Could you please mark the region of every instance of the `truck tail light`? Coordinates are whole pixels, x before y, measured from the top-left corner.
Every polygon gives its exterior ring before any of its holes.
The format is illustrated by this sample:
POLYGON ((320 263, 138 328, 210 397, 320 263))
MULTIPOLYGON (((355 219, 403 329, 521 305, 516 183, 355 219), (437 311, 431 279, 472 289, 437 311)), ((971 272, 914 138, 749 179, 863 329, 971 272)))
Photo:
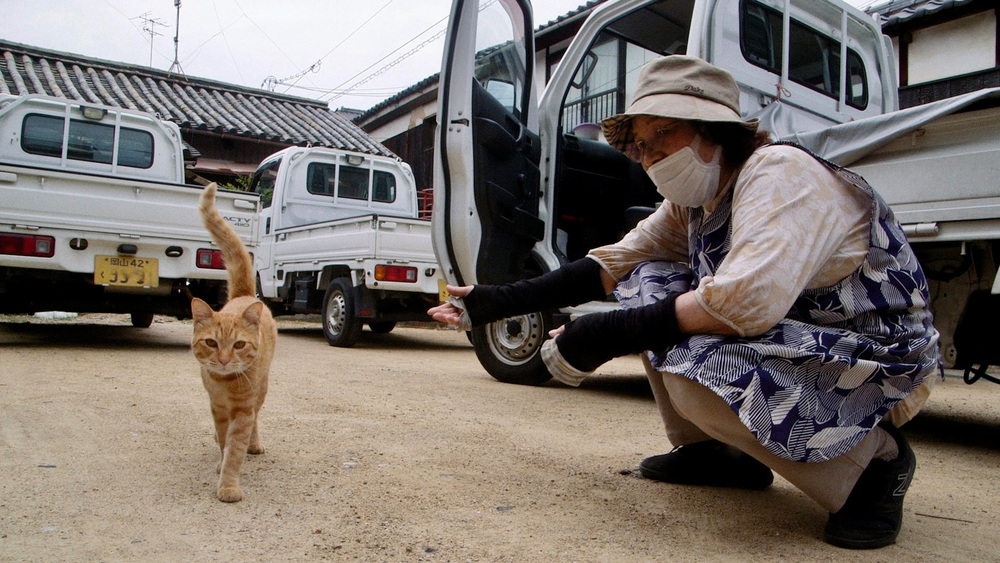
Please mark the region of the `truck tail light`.
POLYGON ((53 237, 32 235, 10 234, 0 234, 0 254, 42 257, 50 257, 54 256, 55 241, 53 237))
POLYGON ((196 262, 198 268, 209 269, 225 269, 225 265, 222 259, 222 255, 220 250, 210 249, 197 249, 196 262))
POLYGON ((375 279, 379 281, 388 281, 410 283, 416 283, 418 276, 417 268, 413 267, 409 267, 379 264, 375 266, 375 279))

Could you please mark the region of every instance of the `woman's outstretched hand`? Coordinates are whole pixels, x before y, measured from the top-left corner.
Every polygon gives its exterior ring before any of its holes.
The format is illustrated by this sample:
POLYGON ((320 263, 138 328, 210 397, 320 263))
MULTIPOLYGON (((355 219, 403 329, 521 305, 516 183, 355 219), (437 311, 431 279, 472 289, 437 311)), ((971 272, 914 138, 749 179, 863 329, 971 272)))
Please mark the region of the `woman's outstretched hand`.
MULTIPOLYGON (((454 326, 459 326, 463 310, 451 302, 446 302, 429 309, 428 314, 437 321, 441 322, 454 326)), ((450 296, 459 298, 467 296, 473 290, 474 286, 459 286, 447 285, 446 288, 450 296)))

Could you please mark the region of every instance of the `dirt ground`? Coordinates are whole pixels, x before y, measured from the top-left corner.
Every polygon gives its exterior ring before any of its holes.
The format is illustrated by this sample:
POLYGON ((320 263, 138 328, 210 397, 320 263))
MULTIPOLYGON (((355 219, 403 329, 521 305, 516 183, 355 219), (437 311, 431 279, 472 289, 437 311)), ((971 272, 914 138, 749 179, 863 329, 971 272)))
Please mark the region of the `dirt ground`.
POLYGON ((949 378, 939 384, 926 409, 904 429, 918 456, 918 469, 906 501, 903 528, 897 544, 874 552, 850 552, 821 542, 826 513, 780 477, 764 492, 673 486, 641 479, 635 469, 643 457, 670 450, 637 357, 615 360, 577 390, 555 383, 537 387, 506 385, 493 380, 478 363, 464 333, 404 327, 383 336, 365 332, 355 349, 328 347, 317 323, 283 319, 268 399, 260 417, 266 455, 250 456, 242 469, 243 502, 228 505, 214 499, 217 456, 207 398, 189 349, 190 324, 158 317, 150 329, 131 329, 126 317, 86 315, 74 320, 48 321, 23 317, 0 317, 0 561, 10 561, 602 561, 999 561, 996 526, 1000 516, 1000 385, 949 378))

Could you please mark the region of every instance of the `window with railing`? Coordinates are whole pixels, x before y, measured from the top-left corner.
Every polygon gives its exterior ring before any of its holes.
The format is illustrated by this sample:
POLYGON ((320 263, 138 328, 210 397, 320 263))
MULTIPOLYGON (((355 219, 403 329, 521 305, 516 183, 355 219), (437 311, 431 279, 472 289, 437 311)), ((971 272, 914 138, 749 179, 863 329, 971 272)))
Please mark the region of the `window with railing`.
POLYGON ((579 125, 589 123, 597 124, 602 120, 625 110, 637 82, 640 69, 648 62, 663 54, 684 54, 693 2, 658 2, 612 23, 598 36, 577 70, 563 101, 561 121, 563 132, 571 132, 579 125), (642 33, 649 28, 648 21, 661 22, 655 33, 642 33))
MULTIPOLYGON (((841 43, 793 18, 790 22, 788 64, 788 79, 835 99, 840 98, 841 43)), ((744 0, 741 8, 740 41, 744 58, 751 63, 779 75, 782 71, 784 37, 782 13, 754 0, 744 0)), ((855 108, 864 109, 868 106, 869 95, 865 68, 862 58, 855 50, 848 48, 845 68, 847 89, 844 102, 855 108)))
MULTIPOLYGON (((114 160, 115 133, 116 129, 115 125, 76 119, 70 119, 67 133, 65 117, 29 113, 22 122, 21 147, 27 153, 58 158, 62 158, 64 146, 67 159, 107 164, 112 164, 114 160)), ((131 128, 121 127, 119 131, 117 159, 117 165, 135 168, 150 168, 153 164, 153 136, 149 132, 131 128)))
POLYGON ((363 167, 314 162, 309 164, 307 168, 307 191, 314 195, 335 196, 344 199, 367 201, 371 194, 371 201, 379 203, 393 203, 396 198, 396 178, 392 173, 363 167), (369 190, 369 181, 373 189, 369 190))

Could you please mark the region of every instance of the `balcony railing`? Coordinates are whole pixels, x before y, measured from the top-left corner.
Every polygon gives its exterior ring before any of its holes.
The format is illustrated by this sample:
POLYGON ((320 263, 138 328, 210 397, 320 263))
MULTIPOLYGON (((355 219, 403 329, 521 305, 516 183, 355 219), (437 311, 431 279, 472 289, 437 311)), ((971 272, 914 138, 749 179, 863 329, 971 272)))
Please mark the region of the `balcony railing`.
POLYGON ((619 112, 618 105, 618 90, 606 90, 567 104, 563 111, 563 132, 570 132, 578 125, 582 123, 596 123, 619 112))

